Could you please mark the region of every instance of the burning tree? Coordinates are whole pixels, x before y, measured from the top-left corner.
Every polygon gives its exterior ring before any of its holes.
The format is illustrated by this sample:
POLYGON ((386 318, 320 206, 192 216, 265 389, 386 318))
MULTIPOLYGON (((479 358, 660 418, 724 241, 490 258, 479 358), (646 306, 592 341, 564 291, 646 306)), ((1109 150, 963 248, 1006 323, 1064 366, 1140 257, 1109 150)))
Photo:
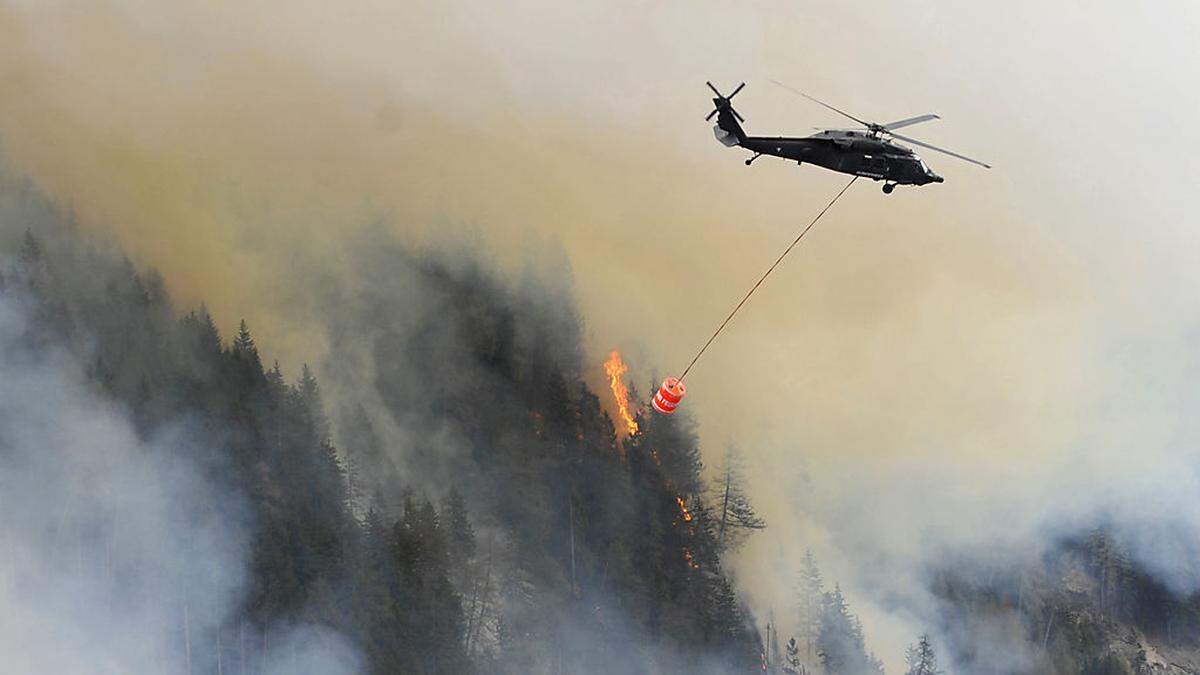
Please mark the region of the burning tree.
POLYGON ((622 378, 629 368, 623 361, 618 351, 613 350, 608 361, 604 364, 605 372, 609 379, 609 385, 618 408, 620 419, 624 426, 624 430, 627 435, 631 436, 637 433, 639 428, 630 407, 629 396, 629 391, 622 378))

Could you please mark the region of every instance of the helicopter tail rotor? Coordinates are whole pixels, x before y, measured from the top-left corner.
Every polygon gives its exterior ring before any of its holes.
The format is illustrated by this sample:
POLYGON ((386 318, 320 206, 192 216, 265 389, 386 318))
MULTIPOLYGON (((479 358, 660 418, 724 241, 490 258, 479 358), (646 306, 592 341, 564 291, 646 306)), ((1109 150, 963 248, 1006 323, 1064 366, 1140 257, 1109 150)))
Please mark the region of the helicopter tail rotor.
POLYGON ((723 95, 711 82, 706 82, 707 86, 717 95, 713 100, 715 108, 706 116, 705 120, 708 121, 720 113, 723 109, 727 109, 739 122, 744 123, 746 121, 737 111, 733 109, 730 103, 731 99, 739 93, 745 86, 745 82, 740 83, 731 94, 727 96, 723 95))

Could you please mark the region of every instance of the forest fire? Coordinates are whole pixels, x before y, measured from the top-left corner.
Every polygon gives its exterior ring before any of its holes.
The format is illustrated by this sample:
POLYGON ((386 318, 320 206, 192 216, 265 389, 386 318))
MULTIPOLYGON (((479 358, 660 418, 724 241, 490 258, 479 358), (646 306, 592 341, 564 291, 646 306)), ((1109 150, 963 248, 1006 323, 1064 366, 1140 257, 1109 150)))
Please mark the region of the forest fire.
POLYGON ((686 522, 691 522, 694 517, 687 508, 684 500, 681 496, 676 496, 676 500, 679 506, 681 513, 681 515, 686 522))
POLYGON ((629 394, 628 389, 622 380, 622 376, 628 371, 628 365, 624 363, 618 351, 613 350, 608 361, 604 365, 605 371, 609 378, 609 384, 628 435, 632 435, 638 433, 638 425, 634 419, 629 406, 629 394))

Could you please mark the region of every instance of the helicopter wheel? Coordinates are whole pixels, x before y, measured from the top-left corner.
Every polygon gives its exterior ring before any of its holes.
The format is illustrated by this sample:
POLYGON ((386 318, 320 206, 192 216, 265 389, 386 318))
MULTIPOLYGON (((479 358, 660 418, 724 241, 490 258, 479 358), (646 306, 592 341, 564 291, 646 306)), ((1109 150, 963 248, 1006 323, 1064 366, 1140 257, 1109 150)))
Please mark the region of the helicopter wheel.
POLYGON ((895 184, 885 183, 882 187, 882 191, 886 194, 890 194, 894 191, 895 184))

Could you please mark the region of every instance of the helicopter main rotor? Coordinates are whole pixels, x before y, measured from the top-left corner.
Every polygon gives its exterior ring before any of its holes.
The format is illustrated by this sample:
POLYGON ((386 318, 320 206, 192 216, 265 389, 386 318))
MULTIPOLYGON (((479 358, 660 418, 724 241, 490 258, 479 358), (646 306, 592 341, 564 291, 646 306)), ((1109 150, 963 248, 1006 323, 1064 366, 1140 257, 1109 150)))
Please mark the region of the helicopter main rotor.
POLYGON ((816 103, 864 126, 870 134, 878 138, 884 135, 963 160, 990 169, 991 165, 952 151, 932 145, 910 137, 895 133, 895 129, 901 128, 940 118, 940 116, 931 113, 908 118, 885 124, 876 123, 863 120, 805 93, 771 78, 771 83, 793 93, 816 103))

